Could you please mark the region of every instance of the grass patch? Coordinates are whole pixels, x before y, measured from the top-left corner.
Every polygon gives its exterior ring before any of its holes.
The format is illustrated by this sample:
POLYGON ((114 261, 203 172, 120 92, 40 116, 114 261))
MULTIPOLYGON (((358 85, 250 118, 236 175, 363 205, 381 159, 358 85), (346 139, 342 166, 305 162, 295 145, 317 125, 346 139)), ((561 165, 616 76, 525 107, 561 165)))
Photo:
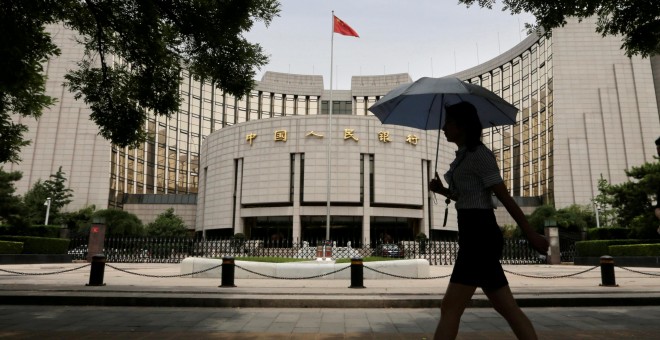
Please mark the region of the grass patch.
POLYGON ((310 261, 312 260, 308 259, 293 258, 279 257, 255 257, 247 256, 245 257, 235 257, 235 260, 242 261, 260 262, 275 263, 301 262, 310 261))
MULTIPOLYGON (((403 260, 400 258, 383 257, 375 256, 368 256, 363 258, 363 262, 367 262, 386 261, 390 261, 403 260)), ((352 259, 348 258, 342 258, 336 260, 336 263, 350 263, 352 259)))
MULTIPOLYGON (((238 261, 264 262, 269 263, 279 263, 300 262, 304 262, 313 261, 313 259, 287 258, 289 257, 255 257, 248 256, 244 257, 235 257, 234 259, 238 261)), ((363 262, 387 261, 400 260, 402 259, 400 258, 380 257, 376 256, 370 256, 363 258, 363 262)), ((348 258, 341 258, 334 261, 337 263, 350 263, 352 259, 348 258)))

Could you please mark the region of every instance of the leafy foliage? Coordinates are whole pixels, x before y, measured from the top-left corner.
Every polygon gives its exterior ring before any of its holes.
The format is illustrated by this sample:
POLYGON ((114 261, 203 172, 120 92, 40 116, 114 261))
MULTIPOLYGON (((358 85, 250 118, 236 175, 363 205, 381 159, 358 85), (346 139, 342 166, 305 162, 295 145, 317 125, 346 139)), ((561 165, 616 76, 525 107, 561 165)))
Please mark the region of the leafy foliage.
MULTIPOLYGON (((105 219, 106 231, 106 237, 117 236, 144 236, 144 228, 140 219, 134 214, 118 209, 105 209, 103 210, 99 210, 94 213, 93 217, 101 217, 105 219)), ((89 233, 90 225, 86 225, 81 232, 87 234, 89 233)))
POLYGON ((207 80, 226 93, 241 97, 254 87, 255 69, 266 64, 268 59, 260 45, 248 42, 243 36, 252 26, 255 21, 263 21, 267 26, 279 13, 279 2, 275 0, 182 1, 178 0, 65 0, 53 1, 25 0, 5 2, 0 7, 0 49, 2 74, 0 74, 0 162, 19 162, 19 149, 29 142, 22 139, 27 126, 12 122, 10 113, 38 118, 44 108, 51 106, 56 100, 45 94, 45 79, 43 63, 60 52, 45 28, 47 24, 60 23, 78 34, 78 41, 85 46, 85 57, 78 62, 78 69, 70 71, 65 77, 69 88, 77 99, 81 99, 92 108, 90 117, 99 127, 101 135, 120 147, 135 145, 146 138, 142 128, 149 114, 169 116, 180 108, 179 90, 181 70, 185 67, 199 80, 207 80))
POLYGON ((23 202, 27 211, 26 217, 29 219, 31 224, 44 224, 47 207, 43 204, 49 196, 49 193, 41 180, 38 180, 25 194, 23 197, 23 202))
MULTIPOLYGON (((613 0, 559 0, 555 1, 537 0, 503 0, 503 11, 509 11, 513 14, 518 14, 522 12, 528 12, 534 15, 538 26, 543 28, 549 33, 551 29, 565 25, 567 17, 576 17, 581 19, 597 15, 597 32, 603 35, 622 36, 622 47, 628 56, 639 55, 646 57, 660 53, 660 7, 657 0, 631 0, 627 1, 613 0)), ((460 3, 470 6, 476 3, 480 6, 491 9, 496 0, 459 0, 460 3)), ((529 30, 536 28, 527 24, 529 30)))
POLYGON ((175 214, 173 208, 169 208, 158 216, 154 222, 148 224, 146 228, 146 232, 148 236, 175 237, 186 237, 189 233, 187 228, 183 220, 175 214))
POLYGON ((33 185, 23 197, 23 201, 27 210, 27 216, 32 224, 44 224, 48 207, 44 203, 50 196, 51 200, 49 221, 52 221, 57 224, 64 222, 60 217, 62 208, 70 203, 73 191, 65 186, 66 179, 60 166, 56 174, 50 174, 50 179, 43 182, 39 180, 33 185))
POLYGON ((12 172, 5 172, 1 166, 0 169, 0 221, 5 221, 14 228, 26 228, 30 226, 29 220, 25 218, 25 207, 22 202, 20 196, 14 195, 15 190, 14 183, 22 178, 22 173, 16 171, 12 172))
POLYGON ((594 212, 589 206, 572 205, 565 208, 557 209, 550 205, 544 205, 539 207, 529 216, 528 220, 531 226, 538 232, 543 233, 546 224, 546 220, 553 220, 557 227, 569 231, 577 232, 585 230, 589 227, 596 225, 594 212))
POLYGON ((27 125, 13 122, 9 113, 14 113, 23 117, 39 117, 43 109, 52 105, 56 100, 45 94, 45 78, 43 63, 52 56, 59 55, 60 51, 52 42, 49 35, 45 30, 45 25, 55 22, 58 9, 64 8, 56 2, 32 0, 24 1, 4 1, 0 7, 0 43, 0 70, 0 137, 0 163, 7 162, 17 163, 21 160, 19 156, 20 148, 30 143, 23 139, 23 133, 27 131, 27 125))
POLYGON ((60 218, 63 224, 66 224, 68 229, 73 233, 79 233, 83 232, 88 229, 91 224, 94 213, 97 208, 93 205, 89 205, 91 206, 86 206, 78 210, 78 211, 62 213, 60 218))
POLYGON ((67 179, 64 175, 61 165, 55 174, 51 174, 49 179, 44 182, 44 186, 51 199, 50 213, 57 219, 58 218, 62 208, 72 202, 71 197, 73 197, 73 190, 65 186, 67 179))
POLYGON ((660 185, 660 162, 654 162, 643 164, 626 171, 626 175, 633 180, 615 185, 611 185, 606 182, 598 186, 601 194, 612 206, 617 211, 616 222, 619 226, 632 229, 630 236, 640 238, 657 238, 657 220, 654 215, 652 204, 652 199, 660 185))

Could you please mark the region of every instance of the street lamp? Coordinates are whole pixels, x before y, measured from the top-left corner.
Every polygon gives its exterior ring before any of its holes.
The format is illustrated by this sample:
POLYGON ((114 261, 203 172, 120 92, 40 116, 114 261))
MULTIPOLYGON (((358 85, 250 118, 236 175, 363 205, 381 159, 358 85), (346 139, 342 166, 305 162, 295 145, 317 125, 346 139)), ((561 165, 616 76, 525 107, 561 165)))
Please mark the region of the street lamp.
POLYGON ((597 203, 595 203, 596 211, 597 228, 600 228, 599 214, 601 209, 600 205, 597 203))
POLYGON ((44 206, 47 206, 46 216, 45 221, 45 225, 48 225, 49 221, 49 216, 51 203, 51 199, 49 196, 44 203, 44 206))

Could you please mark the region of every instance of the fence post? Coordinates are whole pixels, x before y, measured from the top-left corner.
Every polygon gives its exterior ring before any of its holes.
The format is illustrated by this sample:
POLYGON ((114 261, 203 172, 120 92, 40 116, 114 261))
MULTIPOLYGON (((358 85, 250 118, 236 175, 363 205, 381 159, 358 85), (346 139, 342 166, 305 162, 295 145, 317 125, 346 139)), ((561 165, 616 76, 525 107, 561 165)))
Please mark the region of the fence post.
POLYGON ((614 261, 613 257, 606 255, 600 257, 601 277, 602 282, 599 286, 618 286, 615 281, 614 265, 614 261))
POLYGON ((363 284, 363 262, 362 258, 351 258, 351 286, 348 288, 367 288, 363 284))
POLYGON ((559 233, 558 228, 553 224, 555 224, 554 220, 546 220, 545 233, 545 235, 549 242, 550 246, 548 252, 547 263, 551 265, 561 264, 561 256, 559 238, 559 233))
POLYGON ((222 262, 221 283, 221 287, 237 287, 234 283, 234 278, 235 268, 234 257, 223 257, 222 262))
POLYGON ((89 282, 86 286, 105 286, 105 283, 103 283, 105 263, 107 258, 102 254, 92 255, 92 259, 90 273, 89 282))

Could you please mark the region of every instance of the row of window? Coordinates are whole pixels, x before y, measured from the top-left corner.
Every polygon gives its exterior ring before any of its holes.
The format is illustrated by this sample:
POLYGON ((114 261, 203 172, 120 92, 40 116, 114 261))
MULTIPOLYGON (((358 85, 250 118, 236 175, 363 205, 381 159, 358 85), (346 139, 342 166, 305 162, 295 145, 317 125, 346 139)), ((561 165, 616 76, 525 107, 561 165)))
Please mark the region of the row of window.
MULTIPOLYGON (((224 127, 252 120, 294 115, 328 114, 329 102, 321 100, 319 96, 273 93, 256 90, 241 98, 222 93, 210 84, 197 82, 185 71, 181 88, 182 108, 176 115, 169 118, 160 116, 150 118, 145 127, 150 139, 135 149, 114 149, 112 155, 111 189, 115 192, 133 194, 168 193, 184 194, 197 192, 200 148, 204 138, 211 133, 224 127)), ((551 38, 541 38, 536 44, 519 56, 501 66, 467 81, 486 87, 521 109, 517 125, 484 130, 484 141, 495 153, 508 185, 516 196, 544 196, 552 200, 552 159, 553 123, 551 38)), ((333 101, 333 115, 370 115, 368 108, 378 100, 379 96, 353 97, 352 101, 333 101)), ((113 199, 111 205, 121 204, 120 200, 113 199)))

